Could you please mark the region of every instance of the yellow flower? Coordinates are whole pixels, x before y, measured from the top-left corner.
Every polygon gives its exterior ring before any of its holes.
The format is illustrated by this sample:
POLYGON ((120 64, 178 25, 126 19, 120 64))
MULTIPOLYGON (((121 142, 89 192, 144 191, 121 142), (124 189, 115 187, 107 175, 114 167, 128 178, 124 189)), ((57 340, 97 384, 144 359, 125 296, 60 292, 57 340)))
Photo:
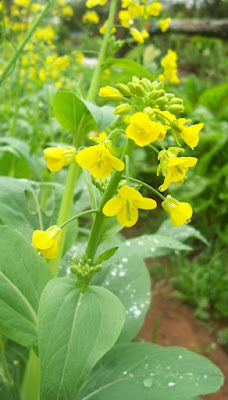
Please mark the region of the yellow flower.
POLYGON ((47 166, 50 171, 55 172, 59 171, 60 170, 64 167, 74 162, 75 160, 75 153, 76 149, 74 147, 68 146, 62 146, 60 147, 50 147, 45 149, 44 152, 45 156, 44 159, 47 163, 47 166))
POLYGON ((159 15, 162 8, 162 5, 158 2, 153 2, 153 3, 147 6, 146 6, 144 14, 144 18, 148 18, 150 16, 157 16, 159 15))
POLYGON ((87 0, 86 5, 86 7, 90 8, 94 7, 98 5, 102 5, 102 6, 106 4, 107 0, 87 0))
POLYGON ((133 37, 135 40, 136 41, 140 43, 144 43, 144 39, 148 38, 149 37, 149 33, 145 30, 144 30, 141 32, 139 32, 136 28, 132 28, 130 31, 130 33, 133 37))
POLYGON ((45 82, 46 78, 46 75, 45 70, 46 69, 42 68, 41 69, 39 72, 39 77, 42 82, 45 82))
POLYGON ((68 18, 68 19, 73 16, 74 12, 72 7, 71 6, 67 6, 67 7, 62 8, 61 13, 64 17, 68 18))
POLYGON ((35 32, 35 37, 39 40, 45 39, 48 43, 49 42, 53 39, 55 32, 51 25, 44 28, 39 28, 39 26, 35 32))
POLYGON ((113 216, 117 215, 118 222, 123 226, 127 227, 131 227, 137 222, 138 218, 138 208, 142 209, 149 210, 156 208, 157 204, 154 200, 149 198, 145 198, 136 190, 128 185, 124 185, 120 190, 117 197, 110 200, 104 205, 103 210, 104 215, 109 216, 113 216))
POLYGON ((118 15, 120 20, 121 25, 125 27, 129 27, 130 25, 131 16, 130 15, 128 12, 129 11, 121 10, 118 15))
POLYGON ((58 254, 59 243, 60 243, 62 235, 62 230, 57 226, 56 225, 49 227, 46 231, 38 230, 34 231, 32 239, 32 242, 34 246, 37 253, 40 251, 43 256, 49 259, 51 259, 55 258, 58 254))
POLYGON ((130 4, 131 0, 122 0, 121 8, 122 7, 123 8, 127 8, 130 4))
POLYGON ((177 53, 169 49, 168 52, 165 57, 162 58, 161 63, 161 64, 164 69, 164 70, 163 74, 166 79, 170 81, 170 83, 174 84, 178 84, 180 81, 178 77, 177 64, 177 53))
POLYGON ((197 145, 199 141, 199 133, 202 129, 204 125, 203 123, 199 123, 194 125, 188 126, 183 125, 187 122, 188 122, 186 119, 182 118, 175 121, 175 124, 177 124, 177 128, 179 128, 181 132, 176 131, 180 134, 185 143, 192 149, 194 149, 197 145))
POLYGON ((180 202, 168 195, 166 198, 166 200, 162 202, 162 206, 166 212, 170 215, 171 221, 171 223, 175 226, 180 226, 186 223, 190 222, 191 216, 192 218, 192 212, 193 214, 192 208, 188 203, 184 202, 180 202))
POLYGON ((105 100, 112 101, 119 101, 123 97, 121 93, 116 89, 109 86, 105 86, 105 87, 100 88, 99 92, 99 96, 104 98, 105 100))
POLYGON ((135 143, 141 147, 148 145, 152 142, 156 141, 159 137, 161 135, 166 133, 166 131, 162 124, 155 122, 151 121, 147 113, 138 112, 133 114, 130 119, 130 123, 126 130, 126 137, 132 139, 135 143))
POLYGON ((169 27, 169 26, 171 19, 172 18, 167 18, 163 20, 158 21, 160 22, 158 23, 160 28, 162 32, 166 32, 169 27))
MULTIPOLYGON (((100 29, 99 31, 101 34, 105 34, 105 33, 107 29, 107 23, 108 21, 106 20, 103 25, 100 29)), ((115 27, 112 27, 111 32, 111 34, 115 33, 116 31, 115 27)))
POLYGON ((77 154, 75 158, 77 163, 83 168, 89 169, 92 176, 96 178, 103 179, 107 177, 111 174, 113 168, 121 172, 124 168, 124 163, 116 157, 112 156, 109 150, 102 144, 97 144, 99 145, 92 146, 82 150, 77 154))
POLYGON ((193 157, 176 157, 177 152, 183 150, 178 148, 176 152, 172 150, 173 148, 168 148, 170 149, 161 151, 158 157, 160 160, 160 164, 158 168, 158 174, 160 170, 165 178, 163 185, 160 186, 160 191, 166 190, 172 182, 176 183, 181 182, 186 178, 186 174, 189 168, 195 166, 198 160, 197 158, 193 157))
POLYGON ((139 16, 142 16, 143 14, 144 7, 135 2, 131 2, 128 8, 128 12, 131 18, 135 18, 139 16))
POLYGON ((40 4, 36 3, 32 4, 30 9, 32 13, 36 13, 42 9, 40 8, 42 8, 40 4))
POLYGON ((0 3, 0 13, 2 11, 3 7, 3 3, 1 1, 0 3))
POLYGON ((76 54, 76 62, 80 64, 83 64, 84 56, 85 58, 84 54, 79 52, 79 53, 76 54))
POLYGON ((98 24, 100 19, 99 18, 98 14, 94 11, 87 11, 82 17, 82 22, 85 23, 89 22, 91 23, 98 24))
POLYGON ((110 69, 106 69, 103 71, 102 78, 102 79, 107 80, 109 77, 111 72, 110 69))
POLYGON ((18 6, 24 7, 28 7, 30 3, 30 0, 14 0, 14 4, 18 6))
POLYGON ((66 54, 65 56, 57 58, 54 62, 53 64, 54 66, 55 67, 59 69, 63 69, 67 67, 68 65, 69 67, 70 62, 69 58, 66 54))

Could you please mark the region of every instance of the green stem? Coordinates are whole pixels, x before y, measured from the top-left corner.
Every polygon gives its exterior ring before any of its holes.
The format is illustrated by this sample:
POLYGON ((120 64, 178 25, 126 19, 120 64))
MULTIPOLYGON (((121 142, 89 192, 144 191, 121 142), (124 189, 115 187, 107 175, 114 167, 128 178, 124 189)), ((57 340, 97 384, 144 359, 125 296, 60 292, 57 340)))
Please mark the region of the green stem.
POLYGON ((39 392, 40 382, 39 363, 39 359, 36 355, 32 349, 31 348, 29 359, 26 368, 24 378, 22 383, 21 392, 21 396, 22 400, 38 400, 40 399, 39 392))
POLYGON ((99 210, 97 209, 92 209, 90 210, 89 210, 82 212, 78 214, 77 214, 71 218, 69 219, 59 226, 61 229, 68 224, 78 218, 84 216, 89 215, 93 213, 95 213, 99 210))
POLYGON ((98 61, 92 80, 87 98, 88 101, 93 101, 96 95, 99 86, 101 74, 102 72, 102 64, 104 63, 107 51, 109 41, 111 33, 111 29, 113 25, 114 18, 116 10, 117 0, 112 0, 110 6, 109 14, 108 18, 107 27, 103 40, 100 52, 98 59, 98 61))
MULTIPOLYGON (((75 163, 70 165, 67 177, 67 179, 62 200, 61 204, 58 218, 57 223, 58 226, 61 226, 69 217, 71 210, 74 193, 75 186, 79 175, 79 166, 75 163)), ((61 258, 64 246, 65 240, 66 230, 64 229, 63 235, 59 249, 58 256, 54 260, 50 260, 49 267, 54 277, 57 277, 59 265, 61 258)))
MULTIPOLYGON (((151 186, 140 180, 133 178, 129 177, 129 181, 137 183, 145 187, 154 193, 158 196, 164 201, 166 198, 158 191, 151 186)), ((123 178, 125 178, 127 177, 123 175, 123 178)))
MULTIPOLYGON (((123 171, 114 171, 107 188, 106 189, 99 205, 98 211, 94 220, 92 228, 90 234, 86 250, 86 254, 89 259, 93 260, 97 250, 100 240, 100 238, 104 228, 106 218, 102 211, 103 208, 107 201, 111 199, 116 192, 119 183, 123 175, 123 171)), ((123 160, 126 155, 130 155, 134 147, 134 143, 130 140, 128 140, 125 148, 121 158, 123 160)))
POLYGON ((8 388, 12 396, 12 399, 15 399, 16 397, 15 387, 12 375, 10 371, 5 353, 5 344, 1 334, 0 335, 0 359, 2 371, 2 377, 3 381, 8 388))
POLYGON ((37 27, 38 26, 50 7, 53 1, 54 0, 49 0, 47 4, 32 26, 24 38, 17 50, 9 61, 4 70, 1 76, 0 84, 6 77, 10 73, 11 69, 22 52, 27 43, 28 43, 37 27))
POLYGON ((159 154, 159 150, 152 145, 148 145, 149 149, 150 148, 158 154, 159 154))

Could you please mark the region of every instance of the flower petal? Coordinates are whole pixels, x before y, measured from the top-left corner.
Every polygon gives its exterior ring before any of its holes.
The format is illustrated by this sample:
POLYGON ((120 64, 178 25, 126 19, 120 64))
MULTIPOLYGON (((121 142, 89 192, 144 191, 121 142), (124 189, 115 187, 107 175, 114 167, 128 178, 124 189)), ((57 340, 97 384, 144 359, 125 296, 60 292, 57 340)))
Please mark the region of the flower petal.
POLYGON ((111 156, 110 160, 111 162, 112 168, 116 169, 117 171, 121 171, 125 168, 125 164, 119 159, 115 157, 111 156))
POLYGON ((141 209, 148 210, 155 209, 157 206, 157 204, 155 200, 148 198, 144 198, 143 196, 143 198, 134 202, 135 206, 141 209))
POLYGON ((118 222, 123 226, 125 227, 129 227, 134 226, 138 219, 138 209, 132 204, 130 204, 129 211, 126 206, 120 208, 117 215, 118 222))
POLYGON ((185 202, 181 202, 180 204, 172 208, 170 212, 171 223, 175 226, 179 226, 185 224, 192 216, 192 212, 193 214, 192 208, 189 204, 185 202))
POLYGON ((51 247, 46 249, 42 249, 41 252, 41 254, 45 257, 49 259, 51 259, 55 258, 58 254, 58 244, 57 240, 53 239, 53 243, 51 247))
POLYGON ((53 244, 54 240, 47 232, 39 230, 34 231, 32 241, 32 242, 36 249, 37 249, 41 250, 50 248, 53 244))
POLYGON ((117 214, 122 206, 123 206, 123 200, 119 198, 112 198, 114 199, 110 199, 104 206, 102 212, 103 210, 104 215, 111 217, 112 216, 117 215, 117 214))

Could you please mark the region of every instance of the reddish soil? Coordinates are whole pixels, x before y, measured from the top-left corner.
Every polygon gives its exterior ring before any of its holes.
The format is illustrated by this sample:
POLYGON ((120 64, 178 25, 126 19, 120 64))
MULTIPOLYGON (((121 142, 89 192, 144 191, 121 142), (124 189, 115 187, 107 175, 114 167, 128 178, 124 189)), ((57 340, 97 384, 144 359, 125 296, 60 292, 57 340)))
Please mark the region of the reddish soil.
MULTIPOLYGON (((190 350, 201 354, 207 357, 222 370, 225 376, 228 377, 228 357, 224 349, 220 345, 216 344, 216 336, 214 332, 204 327, 202 321, 194 317, 194 312, 191 307, 185 304, 173 295, 173 291, 167 283, 164 283, 153 289, 153 300, 151 308, 148 312, 143 326, 139 335, 147 341, 151 341, 157 328, 156 337, 156 343, 163 346, 174 345, 182 346, 190 350)), ((228 400, 228 385, 227 381, 218 392, 210 395, 202 396, 204 400, 228 400)))

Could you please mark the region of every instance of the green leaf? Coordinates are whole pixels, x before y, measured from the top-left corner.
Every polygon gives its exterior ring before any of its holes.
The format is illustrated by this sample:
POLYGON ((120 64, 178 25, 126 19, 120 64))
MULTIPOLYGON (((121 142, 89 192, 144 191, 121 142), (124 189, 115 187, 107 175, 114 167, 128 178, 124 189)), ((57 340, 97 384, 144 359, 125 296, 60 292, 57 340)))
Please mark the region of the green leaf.
POLYGON ((82 389, 77 400, 105 400, 110 399, 153 400, 187 400, 195 396, 210 393, 217 391, 223 382, 223 376, 220 370, 207 359, 180 347, 169 347, 165 348, 149 343, 134 343, 115 346, 99 363, 91 375, 88 382, 82 389))
POLYGON ((130 341, 136 336, 142 325, 147 311, 150 305, 151 295, 150 286, 151 286, 149 273, 142 258, 142 256, 133 254, 133 256, 126 255, 114 262, 116 258, 115 254, 111 260, 104 264, 102 270, 96 276, 94 280, 94 284, 102 286, 108 289, 118 297, 124 306, 126 315, 124 325, 118 340, 121 341, 130 341))
POLYGON ((60 278, 50 281, 42 295, 40 303, 39 316, 39 327, 40 333, 39 337, 40 349, 41 375, 41 400, 65 400, 74 399, 94 366, 97 362, 115 343, 120 333, 124 320, 124 309, 119 299, 106 289, 100 287, 92 286, 83 294, 76 289, 75 281, 68 278, 60 278))
POLYGON ((83 99, 82 100, 88 109, 91 113, 93 117, 96 122, 99 129, 102 130, 112 125, 116 122, 119 117, 118 115, 114 115, 114 108, 109 106, 98 107, 98 106, 83 99))
POLYGON ((180 242, 184 242, 191 237, 195 238, 201 241, 206 245, 208 245, 208 241, 207 240, 198 230, 191 226, 186 224, 179 227, 176 227, 171 224, 170 220, 165 220, 162 224, 158 230, 157 233, 162 236, 167 236, 171 237, 180 242))
POLYGON ((107 250, 101 254, 96 258, 96 261, 98 264, 103 262, 103 261, 107 260, 113 256, 115 254, 119 247, 117 246, 115 247, 113 247, 107 250))
POLYGON ((223 84, 218 86, 215 86, 204 91, 200 97, 199 96, 198 104, 200 104, 204 105, 215 114, 216 114, 223 109, 222 108, 226 106, 228 103, 228 83, 223 84))
POLYGON ((150 81, 154 81, 154 77, 148 70, 138 63, 134 61, 127 59, 122 58, 120 59, 108 59, 105 64, 105 68, 107 68, 111 66, 120 67, 127 70, 132 72, 133 75, 135 75, 140 78, 146 78, 150 80, 150 81))
POLYGON ((97 127, 96 123, 91 113, 85 104, 84 101, 72 92, 62 91, 58 91, 53 101, 54 114, 59 123, 63 126, 62 127, 70 131, 71 133, 79 135, 85 134, 91 130, 96 129, 97 127))
POLYGON ((52 277, 47 265, 40 256, 36 255, 31 245, 19 233, 8 227, 1 226, 0 229, 0 330, 4 335, 18 343, 28 347, 33 346, 37 344, 37 314, 40 296, 47 283, 52 277))

